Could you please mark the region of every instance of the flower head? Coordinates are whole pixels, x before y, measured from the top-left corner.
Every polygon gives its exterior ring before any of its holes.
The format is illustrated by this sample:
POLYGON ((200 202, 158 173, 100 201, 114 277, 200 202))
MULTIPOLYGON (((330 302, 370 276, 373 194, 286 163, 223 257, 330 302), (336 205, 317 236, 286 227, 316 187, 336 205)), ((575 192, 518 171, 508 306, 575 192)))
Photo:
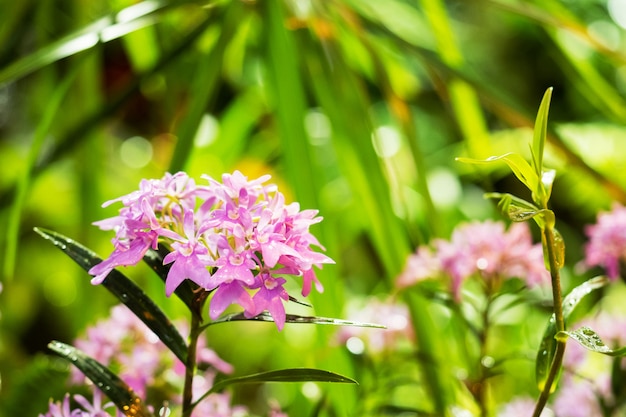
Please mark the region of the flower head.
POLYGON ((609 277, 616 280, 620 273, 620 261, 626 260, 626 207, 615 202, 610 212, 603 212, 598 214, 597 219, 597 223, 586 227, 585 231, 589 239, 585 249, 585 265, 589 267, 598 266, 605 268, 609 277))
POLYGON ((462 224, 455 229, 450 240, 437 239, 433 243, 433 248, 426 246, 419 247, 416 252, 408 258, 405 269, 399 277, 397 282, 400 287, 410 286, 423 279, 445 275, 450 277, 452 292, 457 300, 460 298, 460 289, 463 281, 472 276, 478 276, 490 286, 497 285, 502 279, 522 278, 529 287, 550 281, 550 276, 544 265, 542 248, 540 244, 533 244, 527 225, 523 223, 513 223, 507 231, 502 222, 487 221, 462 224))
POLYGON ((315 274, 314 267, 320 268, 324 263, 333 263, 331 258, 313 249, 313 246, 325 250, 308 228, 322 220, 315 210, 301 210, 297 203, 286 204, 283 196, 274 185, 265 185, 268 175, 250 181, 238 170, 232 174, 223 174, 221 182, 207 176, 201 177, 209 182, 201 187, 184 173, 166 174, 161 180, 143 180, 138 191, 105 203, 107 205, 117 202, 124 204, 118 216, 95 223, 103 229, 116 231, 113 254, 91 269, 94 284, 100 284, 114 267, 138 264, 148 250, 164 245, 172 251, 164 257, 164 264, 172 264, 166 279, 166 294, 170 296, 185 279, 189 279, 205 290, 213 292, 209 309, 211 317, 215 319, 231 304, 239 304, 248 316, 268 310, 281 329, 286 315, 283 304, 290 299, 282 284, 275 286, 286 275, 302 278, 302 294, 307 297, 314 283, 319 292, 323 289, 315 274))

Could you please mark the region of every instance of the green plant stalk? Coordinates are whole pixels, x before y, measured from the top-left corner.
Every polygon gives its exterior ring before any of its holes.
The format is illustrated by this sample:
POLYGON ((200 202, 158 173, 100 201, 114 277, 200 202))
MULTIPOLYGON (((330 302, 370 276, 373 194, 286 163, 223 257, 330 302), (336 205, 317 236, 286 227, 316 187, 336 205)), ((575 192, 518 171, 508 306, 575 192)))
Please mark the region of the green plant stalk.
MULTIPOLYGON (((553 226, 547 223, 542 232, 542 238, 544 239, 550 270, 552 286, 555 321, 557 332, 565 330, 565 326, 563 314, 562 297, 559 267, 556 260, 556 255, 554 251, 555 239, 553 226)), ((544 386, 536 404, 533 417, 539 417, 549 398, 552 386, 561 368, 566 345, 566 339, 559 338, 557 341, 556 351, 544 386)))
POLYGON ((479 369, 479 384, 477 390, 476 397, 479 403, 480 411, 482 417, 489 417, 488 396, 488 386, 487 381, 489 377, 489 372, 487 368, 483 363, 483 359, 487 354, 488 333, 490 324, 489 319, 490 310, 492 303, 492 297, 489 293, 487 304, 482 314, 482 320, 483 328, 478 334, 480 346, 479 369))
POLYGON ((183 391, 182 412, 182 417, 190 417, 194 407, 192 387, 193 387, 193 379, 195 374, 197 363, 196 364, 198 338, 204 328, 200 326, 201 320, 196 314, 191 314, 191 325, 187 357, 187 361, 185 365, 185 378, 183 391))

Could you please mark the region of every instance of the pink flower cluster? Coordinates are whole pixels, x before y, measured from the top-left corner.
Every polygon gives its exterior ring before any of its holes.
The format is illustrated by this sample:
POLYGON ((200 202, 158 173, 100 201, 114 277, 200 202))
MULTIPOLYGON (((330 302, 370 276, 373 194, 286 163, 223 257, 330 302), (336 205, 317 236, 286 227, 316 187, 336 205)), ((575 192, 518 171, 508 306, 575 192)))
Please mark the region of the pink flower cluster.
POLYGON ((91 283, 100 284, 114 267, 138 264, 149 248, 155 249, 162 243, 172 251, 164 258, 164 264, 172 264, 166 280, 166 294, 170 296, 186 278, 208 291, 214 291, 210 306, 210 317, 215 320, 231 304, 239 304, 247 317, 253 317, 266 310, 271 314, 278 328, 282 330, 285 320, 284 302, 290 299, 283 285, 286 281, 282 275, 302 276, 302 295, 307 297, 314 282, 318 291, 323 291, 312 267, 334 262, 324 254, 312 250, 311 245, 324 249, 309 231, 310 226, 321 221, 316 210, 301 210, 298 203, 286 204, 283 194, 273 185, 264 185, 269 175, 250 181, 238 170, 231 174, 223 174, 222 183, 207 176, 201 177, 208 181, 208 185, 199 185, 185 173, 167 174, 160 180, 143 180, 138 191, 105 203, 121 202, 123 206, 118 216, 94 223, 103 229, 115 231, 114 250, 110 257, 88 271, 94 276, 91 283))
MULTIPOLYGON (((87 329, 86 335, 74 341, 74 345, 90 356, 111 369, 118 370, 119 377, 142 398, 149 398, 151 392, 159 387, 164 391, 159 395, 173 399, 183 386, 185 367, 183 363, 175 359, 154 333, 145 326, 129 309, 122 305, 118 305, 112 308, 110 316, 87 329)), ((198 367, 205 370, 194 378, 193 391, 194 398, 198 398, 210 389, 218 371, 227 374, 233 372, 233 366, 224 361, 212 350, 206 347, 205 338, 199 338, 197 349, 198 367)), ((231 406, 230 394, 213 393, 202 400, 194 409, 192 416, 215 417, 239 416, 248 415, 244 406, 231 406)), ((100 414, 70 414, 85 417, 102 417, 110 416, 99 408, 100 400, 99 391, 95 390, 94 406, 100 414)), ((73 368, 72 381, 80 385, 86 381, 79 369, 73 368)), ((178 405, 175 399, 168 402, 173 408, 178 405)), ((56 410, 59 404, 51 403, 51 410, 56 410)), ((87 410, 84 400, 80 404, 87 410)), ((71 415, 67 413, 58 415, 64 417, 71 415)), ((58 417, 53 412, 49 417, 58 417)))
MULTIPOLYGON (((88 328, 85 337, 74 340, 74 345, 91 357, 101 363, 119 370, 118 374, 121 379, 141 397, 145 397, 147 388, 155 384, 155 379, 166 370, 172 370, 176 375, 183 376, 185 371, 185 365, 177 359, 173 363, 170 352, 154 333, 149 329, 126 307, 122 305, 112 307, 109 317, 88 328)), ((206 347, 205 339, 199 338, 197 349, 198 363, 209 365, 213 369, 227 374, 233 372, 233 367, 218 357, 214 351, 206 347)), ((76 383, 84 383, 84 378, 78 368, 72 368, 72 380, 76 383)), ((177 323, 178 328, 185 327, 182 323, 177 323)))
POLYGON ((605 268, 609 277, 614 280, 620 275, 620 261, 626 260, 626 208, 616 202, 610 212, 599 213, 596 224, 588 226, 585 231, 589 239, 586 248, 585 265, 589 267, 598 266, 605 268))
POLYGON ((94 390, 92 402, 83 396, 78 394, 73 396, 74 401, 79 407, 72 408, 69 394, 65 394, 63 401, 55 402, 51 400, 49 404, 49 410, 44 414, 39 414, 39 417, 110 417, 114 415, 117 417, 124 417, 123 413, 116 409, 114 404, 110 402, 102 405, 102 393, 98 390, 94 390), (110 413, 107 409, 111 409, 110 413))
POLYGON ((452 285, 451 289, 456 300, 460 300, 460 291, 463 281, 472 276, 478 276, 490 283, 494 281, 512 278, 521 278, 530 286, 550 282, 550 274, 545 268, 541 244, 533 244, 528 226, 524 223, 513 223, 507 231, 502 222, 486 221, 462 224, 455 229, 450 240, 436 239, 431 246, 421 246, 408 259, 404 270, 398 278, 397 285, 401 288, 411 286, 424 279, 435 278, 443 275, 450 277, 452 285))

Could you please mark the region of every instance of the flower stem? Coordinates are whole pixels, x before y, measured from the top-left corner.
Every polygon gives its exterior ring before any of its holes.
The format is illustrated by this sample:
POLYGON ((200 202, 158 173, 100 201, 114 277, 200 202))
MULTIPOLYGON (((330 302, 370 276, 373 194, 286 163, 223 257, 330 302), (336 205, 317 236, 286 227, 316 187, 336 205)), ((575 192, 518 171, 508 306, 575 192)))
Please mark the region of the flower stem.
POLYGON ((189 338, 188 354, 185 372, 185 377, 183 393, 182 410, 182 417, 190 417, 193 409, 193 391, 192 393, 193 380, 196 368, 196 351, 198 338, 202 330, 200 324, 200 320, 195 314, 191 314, 191 326, 189 338))
MULTIPOLYGON (((553 226, 547 223, 542 232, 551 275, 553 298, 553 305, 556 329, 557 333, 565 330, 565 326, 563 314, 562 298, 559 267, 555 250, 555 236, 553 226)), ((561 339, 557 339, 556 351, 544 386, 535 407, 533 417, 539 417, 547 402, 552 390, 552 386, 561 368, 566 345, 566 341, 561 339)))

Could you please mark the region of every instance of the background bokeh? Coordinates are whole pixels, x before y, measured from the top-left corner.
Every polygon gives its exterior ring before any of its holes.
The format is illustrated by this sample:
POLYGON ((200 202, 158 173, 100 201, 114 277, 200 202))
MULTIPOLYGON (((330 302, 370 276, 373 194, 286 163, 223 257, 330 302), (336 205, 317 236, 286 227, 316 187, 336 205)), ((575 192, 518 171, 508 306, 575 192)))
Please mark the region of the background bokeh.
MULTIPOLYGON (((455 226, 468 219, 500 218, 492 202, 482 198, 485 191, 505 191, 524 196, 525 191, 505 167, 479 168, 455 163, 455 156, 483 157, 513 151, 528 155, 534 117, 545 89, 553 86, 546 165, 558 170, 552 204, 567 245, 566 290, 589 277, 575 271, 582 256, 585 226, 614 201, 626 202, 626 0, 513 1, 509 0, 444 1, 440 0, 264 0, 166 1, 0 0, 0 294, 0 415, 34 415, 45 410, 49 397, 62 398, 65 366, 48 357, 47 343, 53 339, 69 342, 89 324, 106 315, 115 301, 104 289, 92 286, 86 273, 32 231, 38 225, 73 238, 105 256, 111 251, 110 236, 90 223, 115 214, 119 206, 101 207, 103 202, 135 190, 141 178, 159 178, 166 172, 182 170, 199 179, 202 173, 217 177, 237 169, 252 179, 269 172, 288 199, 318 210, 325 220, 313 230, 336 263, 318 273, 326 292, 310 296, 315 310, 304 313, 345 318, 350 303, 363 304, 368 296, 388 297, 409 253, 434 237, 448 237, 455 226)), ((208 342, 243 373, 282 367, 315 366, 363 379, 361 386, 278 386, 240 389, 235 398, 259 408, 270 393, 296 415, 367 415, 385 401, 415 399, 415 391, 389 393, 385 384, 397 378, 416 378, 416 364, 403 356, 388 362, 407 374, 395 374, 350 353, 334 339, 335 328, 290 325, 279 335, 270 324, 240 323, 211 327, 208 342)), ((165 298, 161 282, 143 265, 125 270, 172 315, 185 315, 178 300, 165 298)), ((527 329, 511 328, 505 337, 532 348, 549 310, 529 311, 527 329)), ((502 399, 518 390, 533 392, 531 372, 521 371, 519 383, 500 386, 502 399)))

